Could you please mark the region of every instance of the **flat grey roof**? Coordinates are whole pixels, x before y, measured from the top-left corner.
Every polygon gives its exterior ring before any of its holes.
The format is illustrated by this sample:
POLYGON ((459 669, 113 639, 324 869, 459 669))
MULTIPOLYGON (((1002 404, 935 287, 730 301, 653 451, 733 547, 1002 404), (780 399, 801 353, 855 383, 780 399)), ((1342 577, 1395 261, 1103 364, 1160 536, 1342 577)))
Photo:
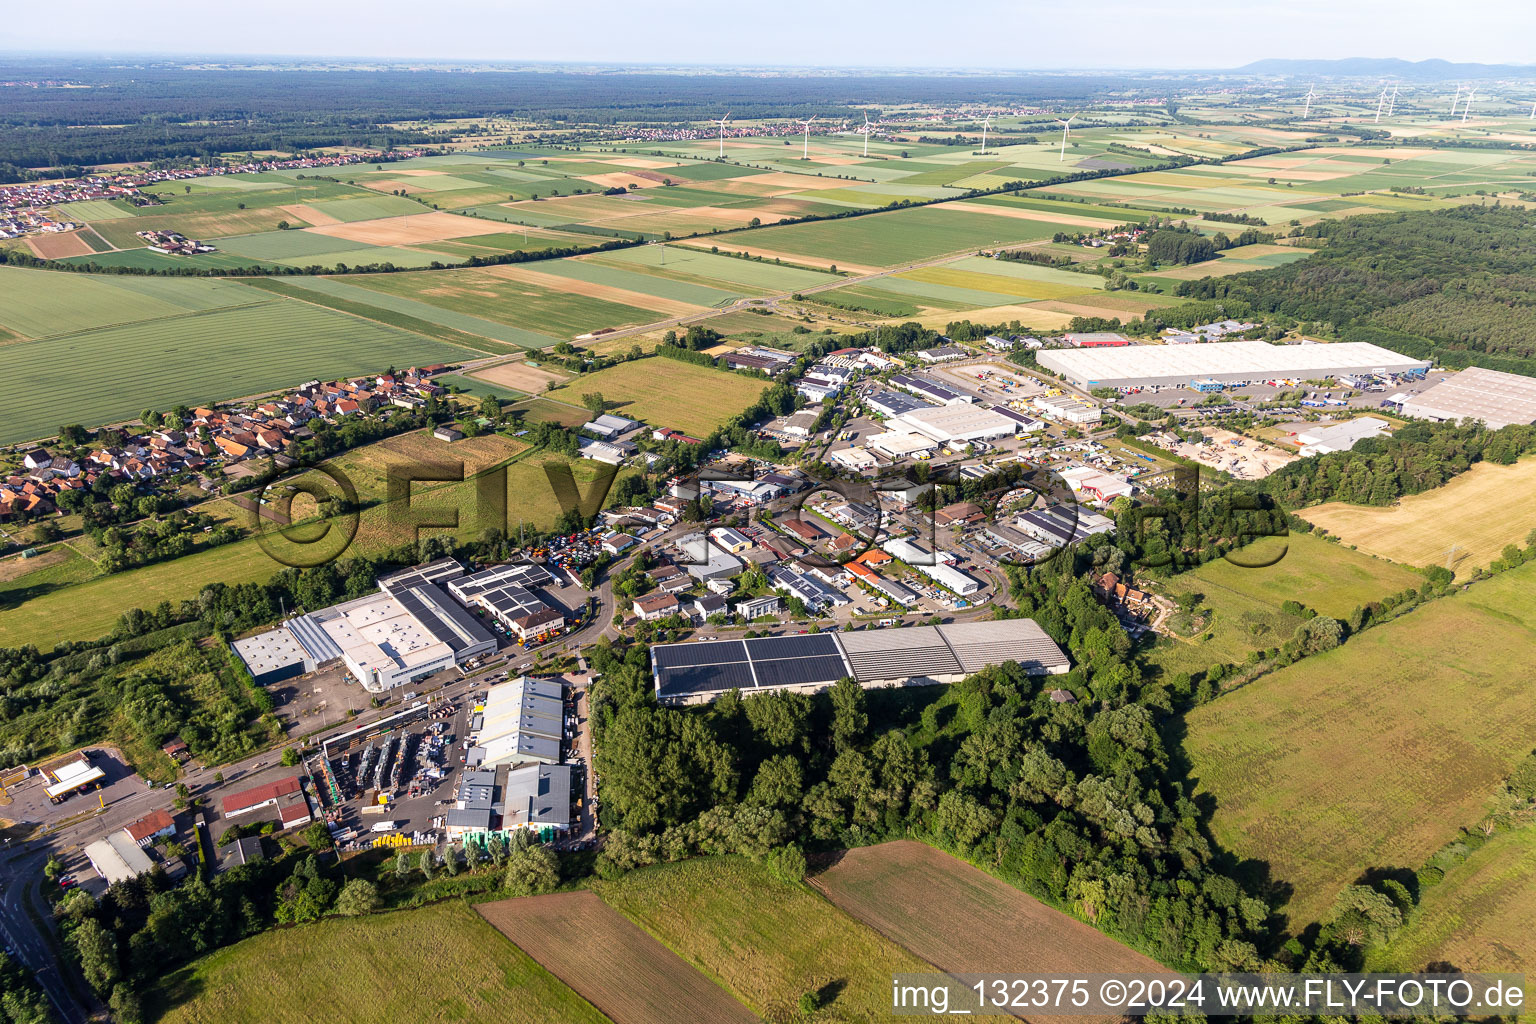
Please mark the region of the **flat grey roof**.
POLYGON ((1037 355, 1038 363, 1082 385, 1133 383, 1143 380, 1168 381, 1212 378, 1223 381, 1264 379, 1277 377, 1313 379, 1351 372, 1400 372, 1429 367, 1429 361, 1412 359, 1373 344, 1358 342, 1323 344, 1272 345, 1262 341, 1235 341, 1179 345, 1137 345, 1109 348, 1041 350, 1037 355))
POLYGON ((271 630, 232 643, 232 647, 253 675, 258 678, 266 673, 303 663, 306 652, 286 627, 280 626, 271 630))
POLYGON ((1494 429, 1513 424, 1528 424, 1536 422, 1536 378, 1481 368, 1469 368, 1441 381, 1403 403, 1402 410, 1406 415, 1435 420, 1480 419, 1494 429))

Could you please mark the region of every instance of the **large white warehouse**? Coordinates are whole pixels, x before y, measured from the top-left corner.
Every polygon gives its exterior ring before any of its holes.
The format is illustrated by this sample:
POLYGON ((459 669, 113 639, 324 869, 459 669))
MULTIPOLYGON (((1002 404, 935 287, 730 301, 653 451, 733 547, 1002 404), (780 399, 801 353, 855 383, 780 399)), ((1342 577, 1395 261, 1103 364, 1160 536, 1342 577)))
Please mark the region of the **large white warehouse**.
POLYGON ((1177 346, 1145 345, 1111 348, 1042 350, 1037 353, 1037 362, 1083 388, 1186 385, 1197 379, 1212 379, 1224 383, 1253 383, 1276 378, 1301 379, 1325 379, 1341 375, 1383 373, 1403 374, 1427 371, 1431 362, 1413 359, 1372 344, 1359 342, 1324 344, 1273 345, 1260 341, 1240 341, 1177 346))
POLYGON ((985 440, 1013 435, 1019 428, 1019 423, 990 409, 968 404, 956 404, 947 406, 917 409, 893 418, 891 426, 904 427, 942 443, 963 443, 975 440, 985 440))
POLYGON ((1405 415, 1437 421, 1482 420, 1489 428, 1496 429, 1513 424, 1528 424, 1536 422, 1536 378, 1481 368, 1470 368, 1443 380, 1403 403, 1402 410, 1405 415))

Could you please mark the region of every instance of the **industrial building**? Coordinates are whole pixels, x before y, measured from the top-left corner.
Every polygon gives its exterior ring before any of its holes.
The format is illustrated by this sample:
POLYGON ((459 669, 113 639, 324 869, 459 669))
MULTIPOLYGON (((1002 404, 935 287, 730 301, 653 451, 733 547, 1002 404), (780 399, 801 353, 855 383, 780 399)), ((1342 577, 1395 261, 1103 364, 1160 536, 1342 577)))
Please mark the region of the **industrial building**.
POLYGON ((1047 417, 1062 422, 1076 424, 1085 424, 1101 422, 1102 416, 1101 410, 1094 402, 1075 395, 1064 394, 1057 396, 1043 396, 1033 400, 1034 407, 1047 417))
POLYGON ((440 586, 431 584, 401 590, 394 596, 382 593, 355 599, 309 615, 337 648, 350 673, 368 690, 378 692, 414 681, 497 649, 496 639, 440 586))
POLYGON ((1431 365, 1428 361, 1412 359, 1369 343, 1271 345, 1260 340, 1177 346, 1138 345, 1108 348, 1043 350, 1036 355, 1039 364, 1083 388, 1182 387, 1197 379, 1208 379, 1227 384, 1250 384, 1278 378, 1303 380, 1325 379, 1352 374, 1423 374, 1431 365))
POLYGON ((461 841, 468 837, 485 837, 492 833, 507 834, 518 829, 530 829, 546 841, 571 828, 571 767, 564 765, 533 764, 517 768, 479 769, 462 773, 454 805, 446 816, 445 825, 449 841, 461 841))
POLYGON ((941 407, 915 410, 894 418, 891 425, 895 427, 905 427, 943 444, 960 443, 1011 436, 1017 432, 1020 425, 1012 419, 988 408, 963 403, 941 407))
POLYGON ((264 686, 313 671, 318 667, 313 658, 298 640, 286 629, 278 628, 250 637, 234 641, 231 646, 246 666, 258 686, 264 686))
POLYGON ((886 542, 883 547, 886 552, 958 595, 967 596, 982 589, 983 584, 973 576, 957 568, 905 539, 897 538, 886 542))
POLYGON ((1514 424, 1536 424, 1536 378, 1481 368, 1468 368, 1403 401, 1400 406, 1404 415, 1434 421, 1480 420, 1493 430, 1514 424))
POLYGON ((1359 440, 1384 435, 1390 428, 1388 422, 1377 417, 1365 416, 1338 423, 1321 426, 1297 432, 1295 438, 1302 456, 1318 455, 1351 450, 1359 440))
POLYGON ((380 577, 379 592, 289 619, 275 629, 231 643, 258 685, 266 685, 340 661, 369 692, 381 692, 496 651, 498 642, 471 610, 481 610, 524 639, 565 627, 565 612, 540 598, 531 588, 555 584, 557 578, 540 564, 508 563, 468 574, 457 560, 445 558, 380 577))
POLYGON ((925 377, 911 374, 899 374, 891 378, 890 384, 923 398, 943 405, 974 402, 974 397, 957 391, 944 385, 925 377))
POLYGON ((1014 431, 1016 435, 1030 433, 1044 429, 1045 425, 1043 421, 1004 406, 995 406, 992 411, 999 415, 1008 419, 1015 424, 1014 431))
POLYGON ((109 885, 130 880, 151 871, 155 865, 143 848, 119 830, 102 839, 86 845, 84 851, 92 867, 109 885))
POLYGON ((932 438, 907 430, 893 430, 869 436, 866 440, 867 447, 894 459, 909 458, 933 451, 939 446, 932 438))
POLYGON ((558 682, 522 676, 489 688, 482 710, 475 714, 469 731, 473 743, 479 754, 479 767, 489 769, 499 765, 559 762, 563 735, 563 690, 558 682))
POLYGON ((660 645, 652 646, 653 678, 658 700, 665 703, 705 703, 734 688, 748 693, 779 689, 809 692, 825 689, 843 677, 852 677, 863 686, 949 684, 986 667, 1014 661, 1031 674, 1062 674, 1071 667, 1067 655, 1029 618, 957 624, 660 645))
POLYGON ((222 801, 223 816, 227 819, 254 813, 267 808, 276 808, 281 828, 287 829, 309 823, 312 816, 307 797, 297 775, 232 794, 222 801))
POLYGON ((602 414, 580 428, 604 441, 610 441, 629 431, 633 430, 641 425, 638 421, 611 414, 602 414))
POLYGON ((863 398, 865 405, 882 416, 889 418, 901 415, 908 412, 931 407, 929 403, 908 394, 883 390, 875 391, 866 392, 863 398))

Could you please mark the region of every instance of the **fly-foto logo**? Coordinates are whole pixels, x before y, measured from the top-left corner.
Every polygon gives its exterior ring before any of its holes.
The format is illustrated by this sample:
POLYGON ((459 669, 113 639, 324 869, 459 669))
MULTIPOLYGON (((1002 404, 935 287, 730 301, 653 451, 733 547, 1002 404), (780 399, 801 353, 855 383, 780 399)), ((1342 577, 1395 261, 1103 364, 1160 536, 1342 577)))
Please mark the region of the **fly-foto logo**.
MULTIPOLYGON (((1055 470, 1014 463, 977 480, 965 480, 956 466, 937 467, 922 480, 896 472, 872 479, 815 478, 792 492, 764 486, 752 471, 707 467, 675 479, 671 492, 689 500, 688 526, 701 533, 747 516, 782 536, 786 555, 807 568, 829 569, 853 561, 896 536, 907 539, 904 562, 919 568, 937 565, 948 540, 964 545, 969 537, 986 536, 995 562, 1020 567, 1040 566, 1086 535, 1079 495, 1055 470), (940 530, 938 487, 961 488, 974 508, 960 532, 940 530), (1009 543, 1015 522, 1030 530, 1021 542, 1009 543), (830 506, 844 513, 837 522, 822 514, 830 506), (732 507, 717 515, 715 495, 732 507), (836 547, 815 541, 838 536, 836 547)), ((467 476, 463 461, 394 463, 386 473, 384 498, 375 511, 360 507, 357 488, 343 471, 326 464, 265 484, 253 505, 258 543, 275 562, 295 568, 317 567, 343 556, 357 540, 365 510, 375 515, 382 535, 396 543, 419 540, 427 530, 513 532, 512 507, 525 503, 505 464, 467 476), (301 494, 315 502, 315 512, 295 523, 292 507, 301 494)), ((1202 522, 1202 481, 1197 467, 1182 467, 1140 481, 1144 492, 1158 491, 1160 503, 1136 508, 1119 522, 1136 554, 1133 565, 1152 569, 1174 563, 1174 548, 1197 549, 1203 528, 1236 541, 1226 560, 1245 569, 1277 564, 1289 548, 1283 545, 1256 555, 1242 549, 1253 538, 1289 535, 1282 516, 1246 492, 1222 492, 1218 503, 1221 522, 1202 522)), ((592 478, 582 486, 568 462, 545 463, 545 484, 560 511, 590 521, 603 509, 619 472, 618 466, 594 462, 592 478)), ((710 559, 708 543, 679 544, 679 563, 705 565, 710 559)))

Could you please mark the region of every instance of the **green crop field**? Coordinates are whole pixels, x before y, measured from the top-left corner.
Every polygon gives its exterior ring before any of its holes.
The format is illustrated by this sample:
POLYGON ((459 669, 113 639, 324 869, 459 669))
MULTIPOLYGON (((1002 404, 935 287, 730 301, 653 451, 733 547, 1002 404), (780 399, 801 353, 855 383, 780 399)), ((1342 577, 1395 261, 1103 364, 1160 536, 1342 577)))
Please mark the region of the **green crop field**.
POLYGON ((116 250, 97 248, 93 245, 94 252, 87 255, 67 257, 53 261, 77 266, 122 267, 174 273, 178 270, 191 268, 200 269, 227 270, 246 269, 260 266, 262 262, 228 253, 219 252, 186 256, 176 256, 154 252, 146 248, 116 250))
POLYGON ((431 212, 431 207, 407 198, 392 196, 375 196, 363 198, 333 200, 312 204, 317 212, 344 222, 352 222, 413 215, 431 212))
POLYGON ((579 405, 581 394, 601 392, 613 412, 659 427, 668 427, 702 438, 726 420, 756 401, 769 384, 765 381, 676 360, 655 357, 623 363, 575 379, 570 383, 549 393, 549 397, 579 405))
MULTIPOLYGON (((665 318, 658 312, 571 291, 559 291, 509 277, 520 268, 479 268, 419 274, 398 274, 361 276, 350 282, 373 291, 404 297, 547 335, 544 345, 603 327, 648 323, 665 318)), ((542 273, 541 265, 535 265, 532 272, 542 273)))
POLYGON ((1340 890, 1370 868, 1415 868, 1464 827, 1475 823, 1514 764, 1536 747, 1536 706, 1528 696, 1529 653, 1536 645, 1536 564, 1527 564, 1362 633, 1336 650, 1313 656, 1199 707, 1188 715, 1185 747, 1199 791, 1215 802, 1212 834, 1239 857, 1265 862, 1274 881, 1294 887, 1286 912, 1293 933, 1324 916, 1340 890))
POLYGON ((748 293, 767 293, 786 292, 835 282, 838 278, 830 273, 710 253, 689 247, 666 246, 664 256, 659 246, 637 246, 584 258, 587 263, 621 264, 641 272, 748 293))
POLYGON ((926 208, 921 208, 849 218, 759 229, 733 234, 729 241, 771 251, 816 257, 858 265, 883 267, 969 249, 1048 238, 1058 229, 1050 224, 973 212, 926 208))
POLYGON ((314 277, 283 278, 282 284, 319 297, 324 296, 350 303, 359 303, 442 326, 453 330, 526 348, 543 348, 551 344, 553 339, 494 321, 378 290, 357 287, 353 282, 358 278, 314 277))
MULTIPOLYGON (((29 386, 12 398, 0 434, 0 443, 51 435, 62 422, 107 423, 136 417, 140 410, 239 397, 293 385, 306 379, 375 370, 385 366, 451 361, 469 356, 470 350, 305 303, 272 298, 246 289, 247 305, 184 311, 92 328, 75 324, 70 332, 6 346, 7 366, 29 386)), ((17 296, 21 316, 34 322, 43 312, 27 308, 33 298, 17 296)), ((109 307, 97 307, 97 321, 116 315, 109 307)))
POLYGON ((227 1024, 307 1024, 317 1018, 316 1007, 323 1004, 323 1016, 336 1021, 493 1020, 516 1024, 608 1024, 607 1019, 510 942, 462 902, 445 902, 427 908, 347 919, 333 918, 295 930, 275 929, 216 952, 163 979, 150 1002, 161 1007, 161 1024, 201 1024, 214 1019, 227 1024), (312 998, 274 998, 278 992, 309 993, 312 998))
POLYGON ((107 326, 129 324, 201 311, 248 304, 252 296, 238 285, 220 280, 108 276, 0 267, 0 323, 23 337, 38 338, 107 326))
POLYGON ((539 267, 540 272, 625 290, 704 307, 711 307, 729 303, 741 297, 741 292, 727 291, 709 286, 647 274, 624 268, 593 263, 583 259, 545 261, 539 267))
MULTIPOLYGON (((321 257, 353 250, 376 250, 379 254, 376 259, 383 260, 384 249, 349 240, 301 230, 281 230, 251 235, 235 236, 218 241, 218 249, 257 260, 268 261, 288 260, 298 257, 321 257)), ((325 258, 314 262, 328 262, 325 258)))
POLYGON ((126 203, 103 199, 97 199, 68 203, 54 208, 55 216, 76 221, 92 222, 133 217, 133 208, 126 203))
POLYGON ((634 871, 615 882, 593 881, 592 888, 602 899, 731 993, 767 1021, 796 1020, 800 994, 826 986, 834 978, 842 983, 817 1017, 817 1021, 870 1021, 883 1019, 889 1012, 891 974, 932 970, 923 961, 856 921, 804 886, 776 881, 763 866, 735 857, 700 858, 634 871))

